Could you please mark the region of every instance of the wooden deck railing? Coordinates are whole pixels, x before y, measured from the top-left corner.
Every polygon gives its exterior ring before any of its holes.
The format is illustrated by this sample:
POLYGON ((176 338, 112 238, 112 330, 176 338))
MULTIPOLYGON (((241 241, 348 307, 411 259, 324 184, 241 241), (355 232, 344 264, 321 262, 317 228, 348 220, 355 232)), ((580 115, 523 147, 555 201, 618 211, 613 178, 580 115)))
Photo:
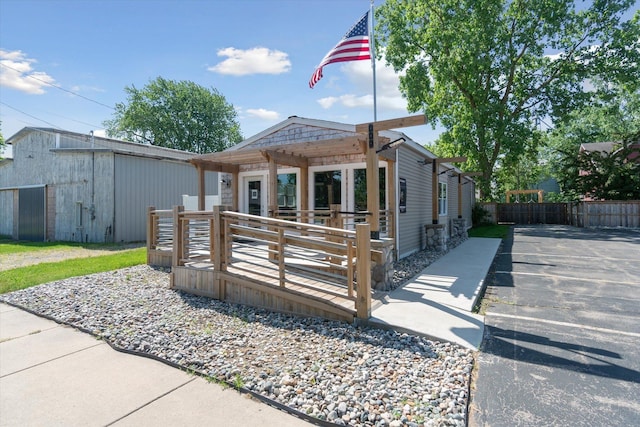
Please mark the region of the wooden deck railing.
MULTIPOLYGON (((173 219, 172 266, 213 271, 213 285, 209 293, 225 300, 226 282, 251 281, 251 287, 260 282, 264 284, 263 293, 275 288, 302 295, 319 296, 343 307, 349 304, 359 318, 369 318, 371 310, 371 262, 372 256, 369 224, 364 223, 354 224, 355 231, 315 224, 263 217, 216 209, 212 211, 184 211, 182 207, 175 207, 172 213, 173 219)), ((150 225, 150 235, 155 237, 154 228, 150 225)))
MULTIPOLYGON (((342 228, 348 230, 354 230, 357 223, 369 222, 369 213, 365 211, 353 212, 349 212, 341 211, 340 205, 332 205, 330 209, 316 210, 279 210, 275 212, 275 218, 304 223, 308 223, 319 224, 334 228, 342 228)), ((393 214, 393 210, 380 210, 380 234, 385 237, 394 238, 395 232, 393 214)))
POLYGON ((153 206, 148 208, 147 221, 147 264, 163 266, 171 266, 171 252, 173 248, 173 212, 170 210, 156 210, 153 206))

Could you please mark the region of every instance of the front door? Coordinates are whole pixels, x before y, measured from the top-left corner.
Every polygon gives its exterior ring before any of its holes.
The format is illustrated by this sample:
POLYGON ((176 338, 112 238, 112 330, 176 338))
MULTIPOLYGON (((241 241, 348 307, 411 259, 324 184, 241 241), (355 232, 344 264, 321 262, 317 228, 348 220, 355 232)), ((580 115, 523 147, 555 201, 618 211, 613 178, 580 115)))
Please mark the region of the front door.
POLYGON ((247 213, 253 215, 263 215, 262 190, 262 178, 247 178, 246 183, 246 201, 247 213))

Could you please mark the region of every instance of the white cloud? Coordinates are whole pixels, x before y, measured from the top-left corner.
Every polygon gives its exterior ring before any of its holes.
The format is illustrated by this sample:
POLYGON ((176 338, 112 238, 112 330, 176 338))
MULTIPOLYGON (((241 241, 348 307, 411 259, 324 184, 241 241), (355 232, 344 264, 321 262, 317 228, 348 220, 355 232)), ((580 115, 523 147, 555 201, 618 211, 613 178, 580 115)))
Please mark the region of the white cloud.
MULTIPOLYGON (((349 108, 359 108, 366 107, 368 108, 373 106, 373 80, 371 64, 369 61, 355 61, 346 63, 339 69, 348 79, 358 93, 365 93, 365 95, 347 94, 336 97, 328 97, 322 98, 317 101, 323 109, 329 109, 335 105, 339 105, 349 108)), ((376 99, 378 108, 406 111, 407 103, 399 91, 399 75, 394 71, 392 67, 387 66, 383 63, 378 62, 376 65, 376 99)), ((325 74, 328 72, 325 68, 325 74)))
POLYGON ((240 76, 254 74, 282 74, 290 71, 291 67, 291 63, 286 53, 276 50, 272 50, 262 47, 257 47, 246 50, 237 49, 232 47, 222 49, 218 50, 217 56, 228 58, 214 66, 208 68, 209 71, 230 75, 240 76))
POLYGON ((44 72, 34 71, 31 64, 38 61, 29 58, 21 51, 7 51, 0 48, 0 86, 8 87, 14 89, 31 94, 41 94, 45 93, 44 87, 55 83, 54 79, 44 72))
POLYGON ((280 116, 278 112, 268 110, 261 108, 257 109, 246 109, 247 116, 267 120, 278 120, 280 116))
POLYGON ((97 92, 101 93, 105 92, 105 90, 99 87, 94 86, 76 85, 69 89, 73 92, 97 92))
POLYGON ((326 98, 322 98, 317 101, 321 106, 324 109, 328 109, 332 107, 335 103, 339 101, 339 97, 324 97, 326 98))

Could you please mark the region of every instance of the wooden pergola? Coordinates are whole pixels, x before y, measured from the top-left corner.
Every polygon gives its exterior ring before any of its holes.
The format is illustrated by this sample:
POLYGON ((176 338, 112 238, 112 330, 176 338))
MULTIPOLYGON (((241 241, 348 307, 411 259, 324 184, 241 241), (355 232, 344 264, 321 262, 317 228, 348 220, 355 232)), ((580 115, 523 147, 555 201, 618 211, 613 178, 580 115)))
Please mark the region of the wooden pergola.
POLYGON ((323 140, 305 141, 288 144, 260 147, 251 147, 206 154, 195 157, 189 161, 198 169, 198 210, 205 210, 205 171, 228 173, 232 175, 231 189, 233 197, 232 210, 238 210, 239 187, 239 174, 241 165, 268 163, 268 186, 267 195, 269 216, 273 215, 277 209, 277 174, 278 166, 300 167, 300 184, 302 189, 300 203, 301 210, 307 210, 309 206, 308 191, 308 168, 312 159, 330 156, 349 155, 366 155, 367 203, 367 209, 371 216, 371 233, 373 238, 379 238, 379 185, 378 166, 380 158, 390 163, 388 170, 390 175, 387 181, 387 193, 390 200, 395 200, 396 190, 393 162, 395 162, 394 147, 384 146, 393 142, 377 134, 381 131, 426 124, 425 115, 419 115, 355 125, 356 136, 323 140))

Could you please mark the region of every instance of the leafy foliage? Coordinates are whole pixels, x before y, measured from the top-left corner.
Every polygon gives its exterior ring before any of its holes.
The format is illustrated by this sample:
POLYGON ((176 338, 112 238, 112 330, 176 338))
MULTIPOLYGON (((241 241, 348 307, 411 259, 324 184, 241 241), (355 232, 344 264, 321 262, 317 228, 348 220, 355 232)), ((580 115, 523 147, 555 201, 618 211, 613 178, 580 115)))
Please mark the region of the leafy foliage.
POLYGON ((221 151, 241 141, 242 137, 234 108, 217 90, 205 88, 189 81, 172 81, 159 77, 149 83, 142 89, 138 89, 133 86, 124 88, 128 96, 127 103, 117 103, 113 119, 104 122, 108 135, 136 142, 146 142, 155 145, 198 153, 221 151))
POLYGON ((490 224, 491 213, 480 203, 475 203, 472 208, 472 223, 474 227, 490 224))
POLYGON ((513 0, 388 0, 377 11, 377 46, 385 46, 379 53, 398 71, 404 70, 400 88, 407 99, 410 111, 423 111, 427 117, 440 122, 446 130, 437 143, 446 145, 452 154, 470 157, 463 169, 483 171, 480 182, 481 198, 492 198, 492 181, 496 167, 511 168, 524 156, 532 157, 543 141, 541 132, 535 130, 537 121, 543 119, 560 120, 570 112, 590 101, 594 94, 584 86, 586 79, 599 78, 604 81, 616 80, 632 88, 640 79, 639 57, 640 53, 640 12, 632 21, 622 22, 621 15, 634 4, 634 0, 594 0, 587 9, 577 9, 572 0, 538 1, 513 0))
MULTIPOLYGON (((601 151, 582 151, 574 155, 574 160, 567 165, 569 169, 575 172, 574 179, 567 183, 568 191, 577 196, 584 195, 597 200, 640 200, 640 133, 620 143, 615 144, 611 152, 601 151)), ((566 153, 569 160, 569 153, 566 153)))
MULTIPOLYGON (((593 142, 624 141, 631 143, 638 138, 634 135, 640 134, 640 92, 621 85, 616 86, 608 85, 605 91, 599 91, 600 95, 593 104, 577 110, 566 116, 565 120, 557 125, 548 135, 548 143, 541 155, 547 165, 548 173, 556 177, 562 186, 562 199, 569 200, 577 200, 584 192, 579 184, 581 167, 577 158, 579 150, 581 144, 593 142)), ((602 154, 593 156, 592 160, 598 162, 596 158, 602 154)))
MULTIPOLYGON (((0 131, 0 161, 3 157, 2 155, 3 151, 3 150, 6 144, 3 136, 1 130, 0 131)), ((1 121, 0 124, 1 126, 1 121)))

